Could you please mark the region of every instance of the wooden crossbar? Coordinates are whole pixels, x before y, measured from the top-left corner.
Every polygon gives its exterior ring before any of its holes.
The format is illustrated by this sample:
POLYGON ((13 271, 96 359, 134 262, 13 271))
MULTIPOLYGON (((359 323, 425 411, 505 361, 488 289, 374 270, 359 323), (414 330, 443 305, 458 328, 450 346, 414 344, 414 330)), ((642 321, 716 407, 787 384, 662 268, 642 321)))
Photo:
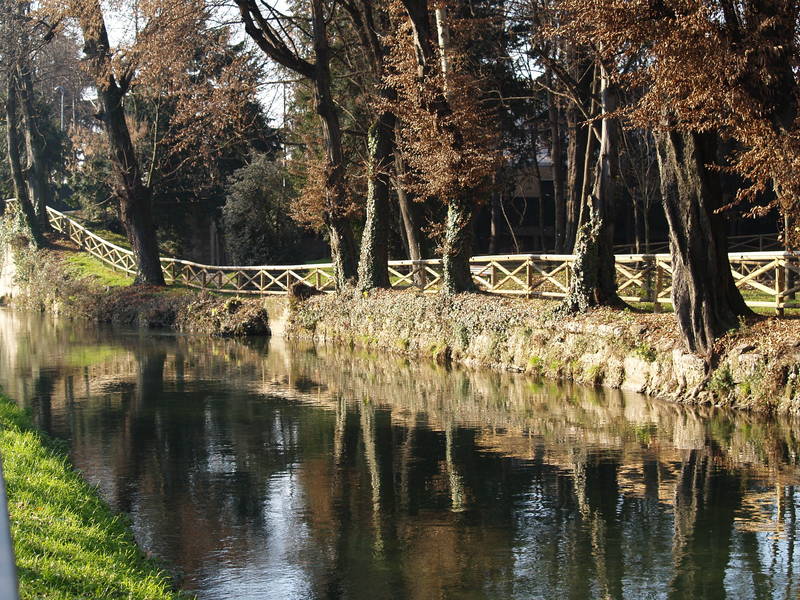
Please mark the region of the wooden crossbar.
POLYGON ((775 290, 755 280, 758 276, 774 269, 780 263, 776 260, 772 260, 765 265, 745 275, 740 273, 734 269, 732 273, 736 280, 736 285, 739 289, 746 285, 769 294, 773 294, 775 290))

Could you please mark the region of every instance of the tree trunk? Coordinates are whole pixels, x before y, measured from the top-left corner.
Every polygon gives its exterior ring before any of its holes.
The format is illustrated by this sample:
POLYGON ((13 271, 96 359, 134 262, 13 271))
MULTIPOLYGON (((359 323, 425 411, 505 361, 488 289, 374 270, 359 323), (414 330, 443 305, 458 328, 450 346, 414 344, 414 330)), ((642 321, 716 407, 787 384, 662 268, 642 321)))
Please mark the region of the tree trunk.
MULTIPOLYGON (((430 18, 427 0, 402 0, 412 26, 417 54, 419 80, 421 85, 427 85, 426 76, 433 71, 438 58, 443 79, 442 93, 437 95, 427 108, 433 111, 439 120, 443 120, 452 113, 448 98, 450 89, 450 71, 449 56, 451 49, 449 43, 449 31, 446 6, 437 6, 434 11, 436 30, 435 45, 431 38, 430 18), (437 58, 435 47, 439 50, 437 58)), ((467 202, 463 193, 454 193, 449 197, 440 199, 446 204, 448 209, 443 250, 443 293, 450 293, 473 290, 474 286, 469 268, 469 259, 471 254, 473 234, 472 226, 475 210, 474 203, 467 202)), ((461 132, 456 130, 453 150, 458 152, 460 147, 461 132)))
POLYGON ((341 126, 331 91, 330 53, 322 4, 320 0, 312 0, 313 42, 316 61, 314 68, 314 98, 315 110, 320 118, 327 161, 326 191, 328 196, 328 205, 325 209, 325 220, 329 230, 331 250, 337 289, 341 290, 347 283, 356 281, 358 270, 356 246, 350 222, 342 211, 347 204, 341 126))
POLYGON ((640 213, 639 196, 631 194, 631 196, 634 242, 634 253, 641 253, 642 243, 642 221, 640 213))
POLYGON ((564 235, 562 250, 566 252, 572 249, 576 242, 579 216, 582 200, 581 196, 583 187, 583 164, 589 132, 589 127, 581 123, 581 118, 578 109, 571 107, 567 112, 568 133, 567 158, 567 193, 564 235))
MULTIPOLYGON (((535 150, 532 155, 533 171, 536 187, 538 187, 539 192, 537 200, 538 234, 538 243, 536 246, 539 252, 544 253, 546 250, 545 235, 544 231, 545 227, 543 215, 543 193, 542 178, 537 154, 535 150)), ((536 146, 536 139, 534 136, 534 149, 536 146)))
MULTIPOLYGON (((404 237, 409 253, 409 259, 413 261, 420 261, 424 259, 424 255, 419 213, 417 207, 404 188, 402 182, 405 175, 405 166, 402 158, 399 153, 395 151, 395 167, 396 175, 395 188, 397 193, 399 206, 403 224, 404 237)), ((413 279, 415 284, 420 287, 424 287, 426 280, 426 272, 416 265, 413 270, 414 274, 413 279)))
MULTIPOLYGON (((471 274, 469 261, 471 257, 473 236, 473 222, 475 215, 475 205, 463 197, 447 198, 448 207, 443 254, 443 293, 453 293, 471 291, 475 289, 471 274)), ((440 61, 443 80, 444 104, 437 112, 441 115, 450 111, 450 67, 449 63, 450 43, 449 27, 446 7, 441 5, 434 8, 440 61)))
POLYGON ((79 15, 80 24, 84 37, 84 52, 92 65, 102 110, 97 116, 104 124, 109 146, 110 159, 115 180, 115 194, 119 201, 119 212, 135 257, 137 272, 134 283, 163 286, 165 282, 160 263, 157 236, 152 216, 151 191, 144 185, 139 163, 131 139, 124 112, 123 99, 130 84, 131 73, 125 76, 122 81, 117 81, 110 62, 110 48, 102 11, 99 0, 94 0, 79 15))
POLYGON ((365 290, 390 287, 388 268, 388 242, 390 175, 389 168, 393 156, 395 117, 392 112, 383 112, 370 129, 368 136, 368 149, 369 153, 367 201, 366 206, 366 219, 362 236, 359 266, 359 289, 365 290))
MULTIPOLYGON (((395 146, 395 128, 398 120, 393 112, 386 110, 380 113, 368 132, 368 183, 365 222, 358 270, 359 278, 358 288, 362 290, 390 287, 388 268, 388 239, 389 235, 391 170, 395 146)), ((345 3, 344 8, 349 13, 376 82, 380 82, 384 73, 384 59, 387 49, 381 39, 388 28, 389 20, 383 6, 375 14, 372 3, 362 0, 357 3, 345 3)), ((395 91, 391 87, 378 85, 380 97, 389 104, 396 99, 395 91)))
MULTIPOLYGON (((571 251, 576 244, 581 208, 585 200, 584 171, 587 149, 592 139, 591 127, 585 123, 587 116, 583 113, 591 114, 593 75, 592 62, 588 59, 584 50, 571 44, 567 53, 572 66, 571 71, 573 79, 578 83, 574 91, 578 97, 574 99, 578 104, 573 103, 567 108, 566 115, 568 140, 567 151, 566 212, 563 251, 571 251)), ((591 147, 588 152, 591 156, 591 147)))
MULTIPOLYGON (((587 200, 590 188, 591 173, 595 150, 599 143, 597 130, 595 122, 590 122, 587 127, 587 140, 582 165, 581 184, 578 220, 577 223, 579 228, 584 222, 585 210, 587 207, 587 200)), ((598 94, 598 84, 602 78, 598 76, 598 69, 596 64, 592 70, 591 83, 588 96, 584 100, 586 114, 596 118, 600 113, 598 105, 595 99, 598 94)))
POLYGON ((346 284, 354 282, 358 267, 356 259, 357 253, 355 238, 349 220, 326 217, 325 221, 328 233, 335 279, 337 290, 341 291, 346 284))
POLYGON ((334 272, 337 289, 341 290, 346 283, 355 281, 358 274, 356 245, 349 219, 341 129, 338 115, 331 92, 330 51, 327 34, 327 27, 322 0, 311 0, 311 36, 315 62, 311 63, 302 57, 289 37, 283 20, 271 13, 267 18, 261 11, 260 7, 263 3, 253 0, 235 0, 248 34, 264 53, 277 63, 311 81, 314 89, 314 108, 320 120, 326 155, 325 205, 322 210, 322 216, 329 234, 334 272))
POLYGON ((726 224, 722 216, 715 213, 722 203, 722 187, 719 173, 709 170, 708 165, 717 163, 717 138, 715 133, 685 133, 672 131, 658 135, 657 154, 661 181, 662 199, 669 227, 672 262, 672 299, 679 328, 687 348, 703 356, 710 362, 713 355, 714 340, 727 331, 738 326, 740 316, 752 315, 735 284, 727 254, 726 224))
POLYGON ((39 226, 43 232, 51 229, 46 207, 52 203, 52 194, 44 154, 44 139, 38 132, 38 126, 35 120, 33 102, 33 87, 29 70, 23 67, 18 69, 19 84, 18 88, 22 117, 26 150, 28 158, 27 171, 27 177, 30 193, 30 199, 35 211, 39 226))
POLYGON ((493 256, 497 251, 497 244, 499 233, 499 226, 500 216, 498 192, 493 192, 490 201, 490 232, 488 253, 493 256))
MULTIPOLYGON (((602 120, 600 148, 598 157, 592 194, 587 199, 589 218, 586 224, 581 226, 575 249, 576 259, 571 287, 565 302, 567 312, 579 312, 595 306, 625 306, 617 293, 615 261, 613 245, 613 225, 614 205, 616 194, 612 171, 616 149, 615 123, 608 117, 602 120)), ((602 66, 600 88, 602 114, 608 114, 616 110, 616 98, 607 71, 602 66)))
POLYGON ((410 260, 419 261, 424 259, 422 237, 418 213, 414 202, 409 197, 402 185, 396 187, 403 225, 405 239, 407 244, 410 260))
POLYGON ((18 130, 18 98, 17 93, 18 83, 16 74, 13 70, 7 75, 6 120, 7 152, 14 190, 19 208, 17 214, 24 226, 30 233, 34 246, 43 247, 46 243, 38 223, 33 206, 31 203, 22 167, 20 155, 20 142, 18 130))
POLYGON ((119 214, 135 257, 137 268, 134 284, 164 286, 165 282, 159 258, 159 250, 155 225, 152 215, 151 190, 144 185, 125 117, 122 103, 123 93, 116 85, 100 91, 99 96, 103 106, 103 120, 109 142, 112 166, 116 181, 115 191, 119 201, 119 214))
POLYGON ((554 191, 553 192, 554 216, 554 249, 556 253, 564 252, 565 244, 566 209, 565 192, 564 167, 562 149, 560 118, 555 96, 551 94, 549 114, 551 134, 551 158, 552 162, 554 191))
POLYGON ((468 201, 451 200, 448 204, 446 227, 443 249, 443 283, 442 292, 447 293, 455 293, 469 291, 473 291, 475 287, 470 270, 470 263, 473 235, 474 205, 468 201))
MULTIPOLYGON (((598 211, 601 221, 601 231, 599 248, 599 279, 600 289, 598 293, 601 304, 619 306, 623 304, 617 293, 615 259, 613 244, 614 238, 614 217, 617 192, 617 187, 612 171, 612 165, 617 164, 616 154, 618 150, 617 121, 606 118, 602 120, 600 150, 598 159, 593 196, 598 205, 598 211)), ((600 89, 602 114, 609 114, 617 109, 616 89, 610 84, 610 76, 605 67, 600 65, 601 77, 600 89)))
POLYGON ((598 142, 594 124, 589 124, 587 134, 587 142, 581 168, 581 186, 579 194, 580 201, 579 202, 577 223, 578 229, 585 221, 585 215, 588 202, 587 202, 590 186, 590 181, 592 174, 592 161, 598 142))

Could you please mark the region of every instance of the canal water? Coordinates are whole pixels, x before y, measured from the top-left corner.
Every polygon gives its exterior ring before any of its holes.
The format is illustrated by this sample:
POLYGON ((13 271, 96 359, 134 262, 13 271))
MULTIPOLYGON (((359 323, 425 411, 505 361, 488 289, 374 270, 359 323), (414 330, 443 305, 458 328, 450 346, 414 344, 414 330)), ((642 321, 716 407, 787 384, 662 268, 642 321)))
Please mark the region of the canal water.
POLYGON ((633 394, 537 383, 521 375, 451 368, 341 348, 292 345, 279 340, 239 341, 149 333, 58 321, 43 316, 0 311, 0 387, 31 409, 40 428, 68 441, 73 462, 113 508, 130 515, 140 547, 168 563, 181 587, 204 599, 381 599, 796 598, 800 592, 797 506, 799 481, 797 423, 711 409, 695 410, 633 394))

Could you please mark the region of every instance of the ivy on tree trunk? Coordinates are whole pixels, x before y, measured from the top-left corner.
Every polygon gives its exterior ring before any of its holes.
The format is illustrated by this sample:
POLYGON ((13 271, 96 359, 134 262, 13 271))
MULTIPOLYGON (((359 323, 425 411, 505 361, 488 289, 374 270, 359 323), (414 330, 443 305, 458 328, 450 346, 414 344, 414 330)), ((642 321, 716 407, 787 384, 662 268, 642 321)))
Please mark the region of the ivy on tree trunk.
POLYGON ((358 287, 362 290, 377 288, 386 288, 390 286, 388 270, 388 242, 389 198, 391 181, 389 169, 393 157, 395 117, 392 112, 383 112, 371 127, 368 133, 368 185, 366 203, 366 219, 361 241, 360 259, 358 268, 359 276, 358 287))
POLYGON ((6 131, 7 153, 14 191, 18 205, 17 215, 26 230, 30 233, 33 244, 38 247, 46 246, 46 241, 36 218, 35 211, 30 199, 28 187, 25 178, 20 155, 20 147, 21 143, 18 130, 18 80, 16 70, 12 70, 7 76, 6 95, 6 131))
POLYGON ((660 134, 657 139, 658 162, 661 179, 662 199, 669 227, 670 245, 672 260, 672 299, 680 332, 688 349, 706 357, 709 361, 713 356, 714 340, 727 331, 738 326, 740 317, 752 315, 735 283, 729 262, 725 218, 716 211, 723 205, 723 192, 720 174, 708 167, 718 162, 718 142, 716 133, 668 131, 660 134))
POLYGON ((327 228, 337 290, 341 290, 345 284, 354 282, 357 269, 356 257, 357 255, 355 239, 352 234, 352 229, 349 222, 343 219, 326 218, 327 228))
POLYGON ((575 260, 572 267, 572 277, 570 287, 560 309, 568 314, 580 313, 599 306, 625 306, 617 293, 613 252, 609 252, 606 232, 607 226, 592 202, 589 206, 589 218, 579 230, 575 247, 575 260))
POLYGON ((475 285, 471 274, 470 263, 473 235, 473 220, 475 215, 474 204, 464 200, 452 200, 448 205, 446 227, 443 248, 443 283, 442 290, 446 293, 455 293, 475 290, 475 285))
POLYGON ((27 176, 30 199, 35 211, 39 228, 43 231, 51 231, 46 207, 52 203, 52 194, 46 162, 44 156, 45 142, 39 130, 39 125, 36 121, 33 103, 34 93, 30 70, 27 65, 20 65, 17 70, 19 84, 18 91, 22 116, 21 123, 24 129, 24 136, 27 159, 27 176))

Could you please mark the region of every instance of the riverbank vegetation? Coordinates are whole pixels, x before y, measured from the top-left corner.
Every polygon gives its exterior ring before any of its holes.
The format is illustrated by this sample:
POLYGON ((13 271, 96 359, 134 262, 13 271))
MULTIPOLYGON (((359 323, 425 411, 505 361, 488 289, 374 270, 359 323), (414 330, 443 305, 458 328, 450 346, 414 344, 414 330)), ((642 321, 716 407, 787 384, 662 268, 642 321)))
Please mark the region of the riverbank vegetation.
POLYGON ((44 251, 25 247, 15 250, 16 276, 19 292, 13 303, 18 307, 55 312, 68 318, 81 318, 127 326, 165 328, 187 333, 200 333, 223 336, 267 335, 269 331, 269 319, 264 300, 257 298, 241 299, 216 295, 190 288, 149 286, 131 286, 132 278, 112 269, 97 258, 82 252, 70 242, 51 237, 50 247, 44 251))
MULTIPOLYGON (((31 245, 47 244, 47 203, 80 210, 83 217, 125 237, 136 261, 135 285, 165 286, 158 256, 167 246, 186 259, 221 261, 227 256, 248 264, 293 259, 294 263, 330 256, 337 289, 367 291, 389 287, 388 257, 442 258, 441 292, 451 294, 476 290, 468 258, 477 253, 573 253, 568 289, 561 313, 565 318, 600 307, 624 311, 614 254, 619 244, 647 252, 655 239, 669 245, 673 319, 684 348, 704 359, 708 378, 716 363, 717 340, 753 317, 737 285, 762 267, 731 273, 729 233, 770 233, 787 248, 796 242, 798 193, 795 177, 800 80, 798 74, 800 8, 792 3, 665 1, 654 7, 648 2, 445 0, 312 0, 287 6, 253 0, 162 0, 106 3, 94 0, 27 2, 8 0, 0 5, 7 138, 6 195, 19 198, 13 217, 31 245)), ((764 276, 759 289, 793 296, 800 271, 794 258, 764 276)))
POLYGON ((139 551, 125 517, 113 514, 97 493, 70 465, 63 447, 35 430, 28 415, 5 396, 0 395, 0 451, 2 455, 21 596, 25 600, 45 598, 71 600, 78 598, 144 600, 163 600, 189 597, 174 591, 166 574, 139 551))

